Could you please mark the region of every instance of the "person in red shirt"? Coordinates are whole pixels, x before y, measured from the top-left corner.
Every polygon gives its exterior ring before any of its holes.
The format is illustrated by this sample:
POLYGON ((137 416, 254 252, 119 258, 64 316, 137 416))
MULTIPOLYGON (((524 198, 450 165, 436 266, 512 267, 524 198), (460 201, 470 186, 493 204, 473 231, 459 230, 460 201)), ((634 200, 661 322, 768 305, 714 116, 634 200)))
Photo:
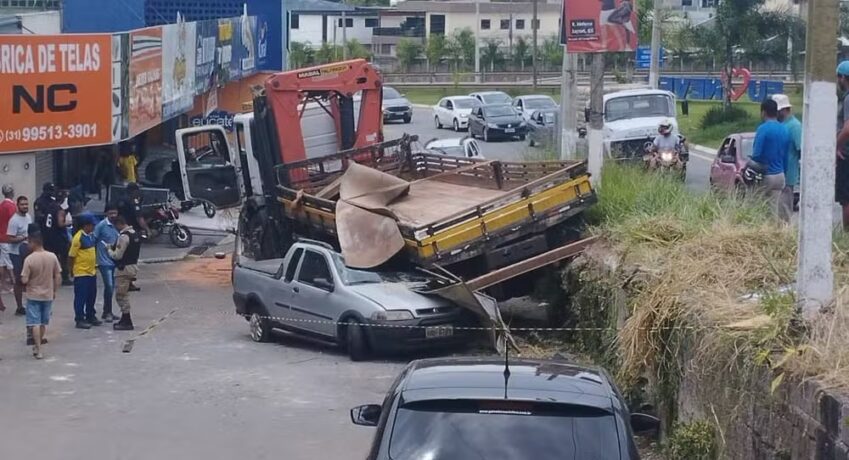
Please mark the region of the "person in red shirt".
MULTIPOLYGON (((11 218, 17 211, 17 206, 14 200, 14 189, 12 185, 5 183, 2 187, 3 200, 0 204, 0 285, 12 286, 14 283, 12 276, 12 264, 6 235, 8 224, 11 218)), ((15 314, 19 316, 25 314, 25 310, 19 304, 15 314)), ((0 311, 6 310, 1 297, 0 297, 0 311)))

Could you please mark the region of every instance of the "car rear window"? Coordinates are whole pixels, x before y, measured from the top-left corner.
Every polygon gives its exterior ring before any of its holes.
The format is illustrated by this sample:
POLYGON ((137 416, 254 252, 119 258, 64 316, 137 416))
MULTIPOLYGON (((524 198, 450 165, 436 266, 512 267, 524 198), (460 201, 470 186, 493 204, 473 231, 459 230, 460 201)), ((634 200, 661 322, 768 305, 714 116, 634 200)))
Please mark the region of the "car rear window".
POLYGON ((481 96, 486 104, 508 104, 511 102, 511 98, 507 94, 499 93, 491 93, 493 94, 488 94, 481 96))
POLYGON ((395 459, 462 460, 472 459, 505 460, 529 459, 542 460, 548 459, 567 460, 571 459, 592 460, 621 459, 615 418, 610 412, 588 407, 546 403, 506 401, 441 400, 418 402, 404 405, 398 409, 390 438, 390 458, 395 459))

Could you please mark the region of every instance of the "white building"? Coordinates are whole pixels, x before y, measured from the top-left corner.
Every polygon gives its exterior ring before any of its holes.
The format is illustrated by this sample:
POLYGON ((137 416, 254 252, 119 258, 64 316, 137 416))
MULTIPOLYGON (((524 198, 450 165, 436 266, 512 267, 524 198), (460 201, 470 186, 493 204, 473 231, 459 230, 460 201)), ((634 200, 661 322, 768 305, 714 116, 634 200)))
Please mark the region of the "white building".
MULTIPOLYGON (((449 35, 454 31, 466 28, 479 33, 478 38, 482 40, 496 40, 506 45, 518 36, 530 37, 533 33, 532 25, 533 13, 533 3, 524 1, 520 2, 506 1, 493 2, 484 0, 478 4, 479 16, 476 12, 476 3, 472 1, 432 1, 413 0, 398 3, 396 7, 399 11, 422 12, 426 14, 427 34, 442 34, 449 35)), ((538 34, 540 38, 559 34, 561 5, 561 1, 551 2, 540 0, 537 5, 538 34)))

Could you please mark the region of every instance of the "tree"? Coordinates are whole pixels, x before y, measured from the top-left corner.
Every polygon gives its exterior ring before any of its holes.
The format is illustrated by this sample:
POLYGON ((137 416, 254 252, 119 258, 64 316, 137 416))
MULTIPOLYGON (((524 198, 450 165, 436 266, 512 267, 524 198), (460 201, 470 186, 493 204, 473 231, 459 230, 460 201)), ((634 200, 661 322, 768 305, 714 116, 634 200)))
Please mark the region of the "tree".
POLYGON ((438 34, 431 34, 427 41, 425 52, 429 71, 434 70, 434 66, 438 67, 439 63, 444 59, 447 53, 447 43, 444 35, 438 34))
POLYGON ((315 60, 317 64, 326 64, 332 62, 337 61, 342 54, 340 46, 335 46, 325 41, 320 48, 315 52, 315 60))
POLYGON ((467 64, 473 64, 475 59, 475 36, 471 29, 467 28, 454 31, 449 41, 450 54, 455 58, 455 70, 459 70, 459 60, 461 59, 467 64))
POLYGON ((345 46, 347 53, 349 59, 371 59, 371 53, 356 39, 351 39, 346 42, 344 46, 345 46))
POLYGON ((514 64, 519 65, 520 71, 524 71, 525 65, 530 58, 530 45, 526 38, 522 36, 516 38, 513 49, 513 55, 512 57, 514 64))
POLYGON ((480 60, 484 67, 489 66, 490 72, 494 72, 496 63, 503 61, 503 53, 500 48, 501 46, 501 42, 497 40, 489 39, 485 41, 483 48, 481 48, 481 56, 480 60))
POLYGON ((399 61, 402 71, 409 71, 410 66, 414 64, 422 52, 422 48, 421 44, 407 38, 403 38, 397 43, 396 50, 396 55, 399 61))
POLYGON ((290 64, 289 68, 302 68, 314 64, 315 60, 315 53, 309 42, 291 42, 288 57, 290 64))
POLYGON ((552 35, 552 36, 545 38, 538 52, 539 52, 538 61, 542 61, 542 68, 545 69, 547 65, 554 65, 562 62, 563 56, 563 48, 560 44, 559 37, 552 35))
POLYGON ((450 37, 446 42, 446 47, 445 49, 447 58, 454 63, 454 72, 459 72, 460 62, 463 58, 463 49, 461 43, 454 37, 450 37))

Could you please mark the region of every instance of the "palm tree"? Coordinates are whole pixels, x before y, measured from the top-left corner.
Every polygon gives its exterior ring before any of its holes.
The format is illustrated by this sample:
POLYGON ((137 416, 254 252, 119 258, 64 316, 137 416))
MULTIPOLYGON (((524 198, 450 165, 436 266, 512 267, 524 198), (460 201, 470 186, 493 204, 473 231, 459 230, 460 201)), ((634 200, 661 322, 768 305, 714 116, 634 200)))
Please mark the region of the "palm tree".
POLYGON ((488 64, 490 68, 490 72, 494 72, 495 63, 503 59, 503 54, 500 49, 501 42, 497 40, 489 39, 485 41, 484 47, 481 50, 481 60, 485 67, 488 64))
POLYGON ((516 38, 513 49, 513 56, 512 56, 514 63, 518 65, 520 69, 520 71, 524 71, 525 65, 530 57, 530 45, 526 38, 522 36, 516 38))

